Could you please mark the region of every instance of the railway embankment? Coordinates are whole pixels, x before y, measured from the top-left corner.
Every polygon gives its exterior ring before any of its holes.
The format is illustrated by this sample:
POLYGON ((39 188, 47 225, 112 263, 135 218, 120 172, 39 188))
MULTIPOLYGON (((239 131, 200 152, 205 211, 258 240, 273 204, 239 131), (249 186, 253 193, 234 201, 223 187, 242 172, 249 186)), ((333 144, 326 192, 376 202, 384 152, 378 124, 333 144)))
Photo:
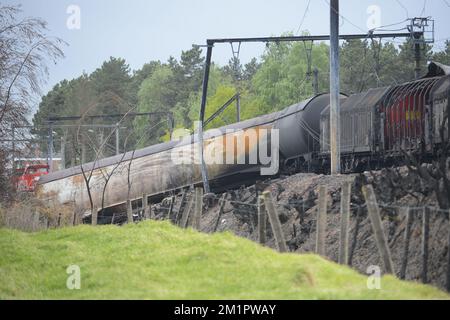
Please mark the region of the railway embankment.
POLYGON ((383 276, 375 287, 369 278, 348 267, 339 265, 318 256, 310 254, 280 253, 243 238, 235 236, 230 232, 211 234, 202 233, 189 229, 185 230, 174 226, 166 221, 146 221, 141 223, 118 226, 95 226, 83 225, 30 233, 4 228, 0 229, 0 299, 216 299, 448 299, 449 295, 431 286, 399 280, 391 276, 383 276))
MULTIPOLYGON (((361 188, 363 183, 371 183, 374 187, 381 215, 383 228, 391 253, 396 273, 400 275, 403 267, 406 280, 423 281, 424 265, 424 214, 429 216, 426 257, 426 282, 441 288, 446 288, 448 268, 448 243, 450 228, 448 211, 440 210, 434 193, 405 168, 398 168, 357 174, 332 176, 302 173, 261 183, 229 192, 226 196, 226 201, 221 210, 221 199, 225 194, 216 195, 213 201, 203 201, 205 205, 200 223, 200 230, 207 233, 229 231, 236 235, 258 242, 258 218, 257 197, 263 188, 271 191, 289 252, 302 253, 314 253, 316 244, 316 228, 318 204, 318 190, 320 186, 327 186, 327 215, 325 248, 327 259, 338 262, 340 236, 340 208, 341 188, 344 182, 348 181, 352 183, 350 210, 349 246, 350 266, 364 275, 371 266, 383 266, 361 188), (409 224, 409 237, 405 238, 405 230, 409 224), (409 246, 405 255, 406 242, 409 246), (408 210, 410 217, 408 221, 408 210)), ((269 222, 267 222, 266 237, 266 246, 276 249, 276 242, 269 222)), ((157 219, 165 219, 165 204, 158 204, 155 209, 157 219)))

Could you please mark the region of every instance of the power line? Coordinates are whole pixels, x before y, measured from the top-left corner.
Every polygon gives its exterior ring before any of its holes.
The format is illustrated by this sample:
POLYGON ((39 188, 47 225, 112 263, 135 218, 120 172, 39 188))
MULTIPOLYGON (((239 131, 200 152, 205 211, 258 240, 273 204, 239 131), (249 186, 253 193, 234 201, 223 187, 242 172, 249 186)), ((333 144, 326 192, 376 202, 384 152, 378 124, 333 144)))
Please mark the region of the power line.
POLYGON ((428 0, 424 0, 423 7, 420 15, 423 16, 425 12, 427 1, 428 0))
MULTIPOLYGON (((376 31, 374 30, 381 31, 378 29, 383 28, 394 26, 401 24, 402 24, 408 21, 410 19, 405 19, 401 21, 400 22, 388 24, 386 25, 382 25, 378 27, 371 29, 372 31, 376 31)), ((403 29, 405 29, 404 27, 403 29)))
POLYGON ((401 0, 396 0, 397 3, 404 9, 406 13, 407 19, 409 19, 409 13, 407 7, 404 6, 400 1, 401 0))
POLYGON ((307 4, 307 6, 303 15, 302 19, 298 28, 296 34, 299 34, 299 32, 302 26, 306 16, 309 9, 310 4, 311 0, 309 0, 307 4))
POLYGON ((449 7, 450 7, 450 3, 446 0, 443 0, 445 4, 449 7))
POLYGON ((392 29, 377 29, 377 31, 388 32, 396 32, 404 30, 406 30, 409 28, 405 27, 404 28, 392 29))
POLYGON ((336 13, 345 21, 346 21, 361 31, 365 33, 367 31, 361 28, 345 17, 339 12, 338 12, 331 6, 329 1, 327 0, 323 0, 327 3, 328 7, 329 7, 336 13))

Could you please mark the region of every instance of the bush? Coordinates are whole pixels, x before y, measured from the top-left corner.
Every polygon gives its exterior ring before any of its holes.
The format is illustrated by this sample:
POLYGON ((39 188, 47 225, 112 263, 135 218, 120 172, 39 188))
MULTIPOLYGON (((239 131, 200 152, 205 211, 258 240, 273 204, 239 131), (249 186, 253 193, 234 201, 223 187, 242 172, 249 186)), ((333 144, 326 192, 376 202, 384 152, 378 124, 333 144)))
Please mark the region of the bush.
POLYGON ((0 205, 0 226, 29 232, 33 232, 48 228, 73 225, 74 216, 73 215, 73 210, 67 206, 50 207, 39 200, 28 194, 22 194, 19 199, 18 199, 10 205, 0 205))

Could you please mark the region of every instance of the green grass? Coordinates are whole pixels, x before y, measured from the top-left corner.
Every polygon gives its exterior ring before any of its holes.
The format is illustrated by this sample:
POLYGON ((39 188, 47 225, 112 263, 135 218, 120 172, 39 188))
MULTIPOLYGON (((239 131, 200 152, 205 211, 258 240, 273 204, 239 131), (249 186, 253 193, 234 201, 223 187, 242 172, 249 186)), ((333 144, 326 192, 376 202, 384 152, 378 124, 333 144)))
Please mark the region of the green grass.
POLYGON ((381 281, 382 290, 368 290, 366 277, 346 267, 340 266, 314 255, 281 254, 252 242, 227 233, 208 235, 189 230, 183 230, 164 222, 147 221, 143 223, 121 227, 111 226, 94 227, 84 226, 54 230, 32 234, 6 229, 0 229, 0 298, 5 299, 399 299, 421 299, 450 298, 447 294, 435 288, 415 283, 400 281, 391 276, 384 276, 381 281), (67 277, 66 268, 75 264, 81 268, 81 290, 69 290, 66 286, 67 277))

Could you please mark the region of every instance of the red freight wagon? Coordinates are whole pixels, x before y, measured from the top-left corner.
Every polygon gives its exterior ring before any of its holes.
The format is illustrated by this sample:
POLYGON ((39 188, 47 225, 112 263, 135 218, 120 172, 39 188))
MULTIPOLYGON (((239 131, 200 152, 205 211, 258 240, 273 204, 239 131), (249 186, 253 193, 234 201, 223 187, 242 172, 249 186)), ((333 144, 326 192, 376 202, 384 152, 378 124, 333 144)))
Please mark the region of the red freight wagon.
POLYGON ((426 123, 428 112, 427 108, 429 97, 429 93, 433 85, 437 82, 438 78, 432 78, 413 82, 400 86, 394 87, 386 97, 383 102, 381 111, 384 112, 384 146, 385 151, 415 150, 421 150, 421 143, 424 143, 426 123))

